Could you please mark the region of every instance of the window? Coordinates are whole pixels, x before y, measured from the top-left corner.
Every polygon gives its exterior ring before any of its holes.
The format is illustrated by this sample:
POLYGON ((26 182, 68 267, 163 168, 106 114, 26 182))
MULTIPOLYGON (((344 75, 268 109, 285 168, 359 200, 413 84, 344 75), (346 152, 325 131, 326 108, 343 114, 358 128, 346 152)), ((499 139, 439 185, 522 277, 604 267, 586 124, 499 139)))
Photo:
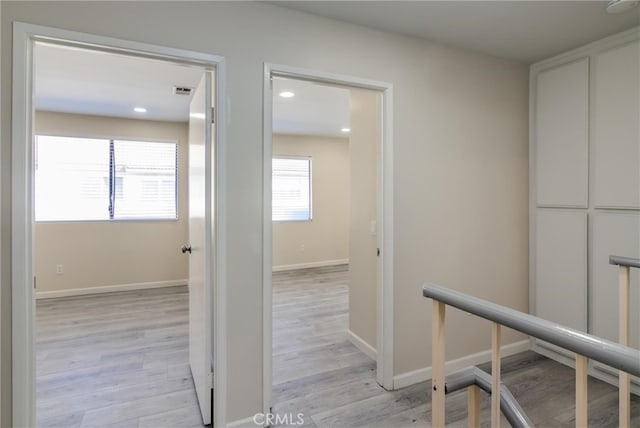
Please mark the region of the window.
POLYGON ((177 218, 176 209, 176 153, 177 145, 173 143, 163 143, 132 141, 114 141, 116 190, 115 194, 116 198, 114 206, 114 218, 133 219, 173 219, 177 218), (121 186, 121 193, 117 191, 121 186), (120 185, 117 180, 122 180, 120 185))
POLYGON ((37 136, 35 159, 35 221, 69 221, 143 219, 177 219, 177 144, 173 143, 42 136, 37 136))
POLYGON ((311 159, 303 157, 274 157, 272 160, 272 221, 310 221, 312 218, 311 205, 311 159))

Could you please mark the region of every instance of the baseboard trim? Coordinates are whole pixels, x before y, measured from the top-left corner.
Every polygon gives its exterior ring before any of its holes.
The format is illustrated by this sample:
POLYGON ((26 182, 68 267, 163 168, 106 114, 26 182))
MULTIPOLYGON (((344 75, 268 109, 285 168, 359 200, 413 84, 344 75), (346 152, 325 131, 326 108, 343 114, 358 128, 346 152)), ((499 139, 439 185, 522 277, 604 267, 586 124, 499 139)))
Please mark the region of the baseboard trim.
MULTIPOLYGON (((575 354, 543 341, 534 339, 532 349, 535 352, 550 359, 572 368, 575 368, 575 354)), ((619 382, 618 371, 591 360, 589 363, 589 375, 617 387, 619 382)), ((631 391, 635 396, 640 396, 640 378, 631 376, 631 391)))
POLYGON ((319 267, 324 267, 348 264, 350 259, 339 259, 337 260, 329 260, 323 261, 294 264, 287 265, 273 266, 272 271, 275 272, 293 270, 310 268, 319 267))
POLYGON ((364 340, 349 329, 347 332, 348 338, 354 346, 355 346, 366 355, 375 361, 377 361, 377 350, 364 340))
MULTIPOLYGON (((450 373, 464 368, 469 366, 473 366, 491 361, 491 350, 487 350, 446 362, 446 373, 450 373)), ((424 368, 394 376, 393 389, 399 389, 432 379, 431 378, 432 367, 424 368)), ((531 343, 529 339, 506 345, 501 347, 501 356, 505 357, 529 350, 531 349, 531 343)))
POLYGON ((49 291, 36 291, 36 299, 45 299, 77 296, 108 293, 115 292, 141 290, 177 286, 186 285, 188 281, 187 279, 183 279, 179 280, 175 280, 151 282, 137 283, 123 284, 72 289, 49 291))
POLYGON ((229 428, 251 427, 255 427, 260 426, 254 422, 254 416, 234 421, 228 423, 225 425, 229 428))

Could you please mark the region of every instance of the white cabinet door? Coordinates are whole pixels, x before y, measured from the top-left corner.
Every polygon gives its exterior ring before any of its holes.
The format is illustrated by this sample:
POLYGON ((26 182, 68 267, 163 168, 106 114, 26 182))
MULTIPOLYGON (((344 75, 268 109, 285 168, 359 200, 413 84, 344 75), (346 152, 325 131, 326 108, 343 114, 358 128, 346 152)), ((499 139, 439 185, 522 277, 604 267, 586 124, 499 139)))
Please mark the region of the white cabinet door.
POLYGON ((552 209, 537 209, 536 243, 536 265, 535 270, 536 286, 535 308, 536 316, 587 332, 587 214, 583 211, 568 211, 552 209))
MULTIPOLYGON (((531 188, 530 204, 531 232, 531 309, 539 316, 617 342, 618 338, 618 267, 609 265, 610 254, 640 259, 640 34, 635 30, 630 30, 531 66, 531 168, 530 172, 531 188)), ((632 269, 630 337, 632 346, 640 348, 640 270, 632 269)), ((537 340, 546 349, 536 348, 565 362, 569 352, 537 340)), ((593 362, 592 367, 601 369, 601 365, 593 362)))
MULTIPOLYGON (((592 311, 591 320, 592 334, 617 342, 618 334, 618 267, 609 264, 609 255, 616 255, 635 258, 640 258, 640 213, 624 212, 598 212, 593 217, 591 232, 591 291, 590 296, 592 311)), ((630 330, 630 345, 636 348, 640 347, 640 277, 638 269, 631 269, 630 330)))
POLYGON ((594 59, 592 122, 592 154, 594 170, 594 201, 596 207, 621 208, 640 208, 640 40, 597 54, 594 59))
MULTIPOLYGON (((598 212, 593 217, 591 232, 591 258, 590 262, 591 272, 590 302, 591 310, 590 315, 591 333, 618 343, 618 298, 619 294, 618 279, 619 266, 609 265, 609 255, 621 255, 634 258, 640 258, 640 213, 636 212, 598 212)), ((630 306, 630 346, 640 350, 640 273, 638 269, 631 269, 630 306)), ((599 363, 593 362, 594 367, 600 370, 617 376, 617 372, 599 363)), ((640 378, 631 377, 636 384, 640 384, 640 378)))
POLYGON ((566 207, 577 207, 586 208, 588 200, 588 128, 589 64, 588 57, 580 60, 541 72, 537 75, 536 92, 535 124, 536 174, 537 202, 538 206, 566 207))

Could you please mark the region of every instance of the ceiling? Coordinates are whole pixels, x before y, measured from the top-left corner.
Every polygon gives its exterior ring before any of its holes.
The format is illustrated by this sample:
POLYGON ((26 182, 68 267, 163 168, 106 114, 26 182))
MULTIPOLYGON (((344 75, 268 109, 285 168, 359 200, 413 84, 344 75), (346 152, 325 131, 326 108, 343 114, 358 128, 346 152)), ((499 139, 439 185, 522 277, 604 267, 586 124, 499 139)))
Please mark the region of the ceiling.
MULTIPOLYGON (((276 1, 271 4, 340 20, 462 47, 500 57, 510 58, 530 63, 587 43, 640 24, 640 7, 621 15, 610 15, 605 12, 607 2, 597 1, 293 1, 276 1)), ((35 50, 36 109, 51 111, 168 121, 187 121, 190 96, 173 95, 173 86, 196 87, 202 75, 202 69, 147 59, 64 46, 38 43, 35 50), (146 107, 147 113, 135 113, 133 107, 146 107)), ((349 126, 349 93, 346 89, 287 79, 274 79, 273 132, 341 136, 340 128, 349 126), (297 95, 286 99, 276 95, 286 89, 297 95)))
POLYGON ((174 85, 196 87, 203 73, 202 69, 159 61, 78 48, 37 43, 35 49, 35 109, 61 112, 170 121, 187 121, 190 97, 174 95, 173 90, 174 85), (147 107, 147 113, 142 114, 132 111, 136 107, 147 107))
POLYGON ((345 136, 341 129, 350 127, 350 93, 348 89, 332 86, 327 86, 316 83, 282 78, 273 78, 273 131, 280 133, 337 136, 345 136), (278 95, 286 91, 294 93, 292 98, 284 98, 278 95))
POLYGON ((287 8, 383 30, 421 38, 505 58, 531 63, 544 59, 640 24, 640 8, 617 15, 606 14, 605 9, 608 1, 273 1, 269 3, 287 8))
MULTIPOLYGON (((203 73, 202 69, 129 56, 51 44, 37 43, 35 49, 35 105, 37 110, 93 115, 167 121, 187 122, 191 96, 174 95, 173 86, 196 87, 203 73), (143 107, 147 109, 147 113, 136 113, 134 107, 143 107)), ((276 133, 342 136, 341 128, 349 126, 349 93, 347 89, 320 85, 315 83, 278 78, 274 80, 273 129, 276 133), (292 91, 296 96, 287 99, 277 96, 281 91, 292 91)))

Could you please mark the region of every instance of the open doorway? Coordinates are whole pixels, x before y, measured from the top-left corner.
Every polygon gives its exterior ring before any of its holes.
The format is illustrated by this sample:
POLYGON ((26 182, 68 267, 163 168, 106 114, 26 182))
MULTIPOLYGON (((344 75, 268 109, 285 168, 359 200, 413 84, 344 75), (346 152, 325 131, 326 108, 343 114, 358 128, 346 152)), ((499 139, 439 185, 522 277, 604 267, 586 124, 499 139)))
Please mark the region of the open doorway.
POLYGON ((117 424, 122 425, 156 425, 175 420, 190 426, 203 426, 189 360, 189 315, 194 309, 190 303, 189 270, 192 261, 178 249, 189 241, 189 141, 193 132, 189 127, 190 102, 206 70, 172 63, 56 44, 35 43, 34 231, 36 290, 36 426, 117 424), (153 69, 153 78, 143 71, 153 69))
POLYGON ((376 383, 392 390, 390 296, 383 296, 390 283, 392 251, 391 231, 388 224, 390 213, 385 204, 390 202, 390 188, 385 189, 391 178, 384 149, 390 142, 385 104, 390 98, 391 89, 383 84, 366 85, 356 79, 316 75, 312 72, 286 71, 279 73, 271 72, 265 84, 265 122, 271 125, 265 131, 265 166, 265 207, 265 268, 265 388, 265 412, 271 411, 276 417, 295 418, 298 412, 306 413, 302 418, 311 418, 312 412, 295 399, 312 390, 328 392, 330 379, 366 372, 372 388, 380 388, 376 383), (385 326, 389 330, 386 339, 383 334, 385 326), (385 247, 390 250, 385 260, 385 247))
MULTIPOLYGON (((142 424, 140 410, 145 407, 147 416, 157 416, 167 405, 145 398, 142 389, 158 393, 166 401, 182 403, 173 410, 182 410, 195 402, 195 411, 187 411, 195 427, 212 421, 212 407, 223 410, 222 397, 213 396, 213 362, 220 367, 225 359, 214 357, 213 341, 217 344, 223 339, 214 333, 219 313, 214 306, 224 306, 224 300, 218 300, 222 274, 211 267, 219 264, 217 231, 224 217, 217 203, 217 178, 225 172, 214 167, 222 130, 213 124, 213 117, 224 115, 211 107, 224 76, 216 76, 221 57, 17 23, 14 28, 16 55, 24 60, 15 62, 14 133, 13 157, 14 173, 14 209, 21 221, 13 221, 13 246, 23 248, 12 262, 14 307, 25 309, 12 312, 15 334, 13 339, 14 376, 24 381, 14 388, 14 422, 21 426, 72 425, 88 416, 105 423, 104 415, 119 414, 117 423, 126 423, 123 416, 142 424), (144 120, 95 111, 81 99, 88 89, 82 80, 100 75, 96 70, 106 57, 138 62, 138 82, 114 79, 109 82, 132 94, 139 88, 149 89, 150 74, 165 72, 172 67, 194 72, 195 86, 183 81, 175 86, 195 89, 182 119, 172 120, 158 116, 144 120), (189 247, 187 232, 193 228, 186 203, 194 200, 193 188, 198 189, 207 239, 193 246, 193 254, 201 253, 209 267, 199 274, 199 313, 189 319, 194 312, 193 302, 185 303, 193 293, 177 283, 192 285, 193 271, 184 269, 184 260, 171 263, 145 246, 159 243, 181 259, 180 246, 189 247), (38 99, 38 88, 46 87, 36 67, 48 64, 38 50, 42 47, 58 49, 52 56, 55 62, 63 62, 67 54, 94 54, 79 69, 82 79, 53 82, 67 91, 66 97, 48 99, 70 110, 47 108, 38 99), (96 280, 151 272, 164 275, 177 265, 182 265, 180 279, 121 280, 104 286, 96 280), (191 388, 190 400, 166 396, 167 385, 151 385, 160 378, 168 379, 173 357, 173 377, 191 388), (50 394, 49 408, 57 406, 62 413, 36 423, 36 390, 50 394), (55 262, 54 274, 66 278, 66 289, 52 280, 35 276, 40 268, 49 269, 52 258, 65 257, 66 262, 55 262), (35 298, 39 291, 43 308, 54 299, 69 299, 37 320, 35 298), (70 189, 90 199, 97 198, 106 202, 81 201, 72 207, 63 191, 70 189), (193 355, 194 329, 205 346, 196 347, 207 355, 193 355), (119 390, 133 377, 147 388, 119 390), (78 318, 63 320, 69 309, 85 310, 78 318), (120 400, 130 402, 127 408, 104 410, 120 400), (102 222, 109 225, 106 233, 88 232, 102 222), (200 384, 206 385, 207 396, 192 393, 200 384), (101 301, 88 304, 77 302, 91 295, 101 301), (193 174, 193 154, 203 163, 193 174), (42 231, 40 226, 55 224, 63 229, 42 231), (51 189, 57 187, 58 205, 52 204, 51 189), (91 416, 81 403, 93 400, 91 416), (49 339, 36 339, 37 325, 49 339), (93 250, 103 253, 96 264, 92 257, 93 250), (72 224, 84 226, 86 230, 66 230, 72 224), (58 393, 75 393, 74 397, 54 397, 58 393), (84 377, 90 380, 90 385, 75 383, 84 377), (145 293, 164 294, 168 301, 145 293), (107 313, 109 307, 116 308, 115 318, 107 313), (118 266, 132 258, 134 266, 118 266), (53 345, 41 354, 39 345, 53 345), (88 275, 84 268, 101 268, 88 275), (117 294, 125 299, 111 305, 117 294), (60 250, 71 242, 71 252, 60 250), (167 230, 143 230, 145 226, 167 230), (136 242, 126 246, 128 236, 136 242), (202 367, 194 368, 194 361, 201 362, 202 367), (156 379, 146 377, 156 370, 156 379), (49 377, 40 382, 40 373, 49 377), (128 322, 143 324, 131 327, 128 322)), ((149 113, 162 104, 145 97, 128 108, 146 107, 149 113)), ((109 75, 122 77, 124 67, 104 70, 109 75)), ((166 423, 181 415, 165 413, 159 420, 166 423)), ((118 108, 104 101, 114 94, 103 94, 101 107, 118 108)), ((217 387, 224 378, 224 368, 215 378, 217 387)), ((223 412, 216 412, 216 420, 224 420, 223 412)))
MULTIPOLYGON (((295 406, 303 419, 312 417, 312 408, 305 409, 299 400, 300 390, 325 390, 332 383, 328 380, 338 373, 343 382, 351 375, 359 377, 365 372, 375 388, 376 351, 377 279, 377 149, 380 114, 379 92, 346 88, 287 78, 274 77, 273 81, 272 198, 273 224, 273 360, 274 414, 283 413, 281 409, 295 406)), ((324 410, 337 407, 326 398, 324 410)), ((335 398, 345 405, 345 397, 335 398)))

